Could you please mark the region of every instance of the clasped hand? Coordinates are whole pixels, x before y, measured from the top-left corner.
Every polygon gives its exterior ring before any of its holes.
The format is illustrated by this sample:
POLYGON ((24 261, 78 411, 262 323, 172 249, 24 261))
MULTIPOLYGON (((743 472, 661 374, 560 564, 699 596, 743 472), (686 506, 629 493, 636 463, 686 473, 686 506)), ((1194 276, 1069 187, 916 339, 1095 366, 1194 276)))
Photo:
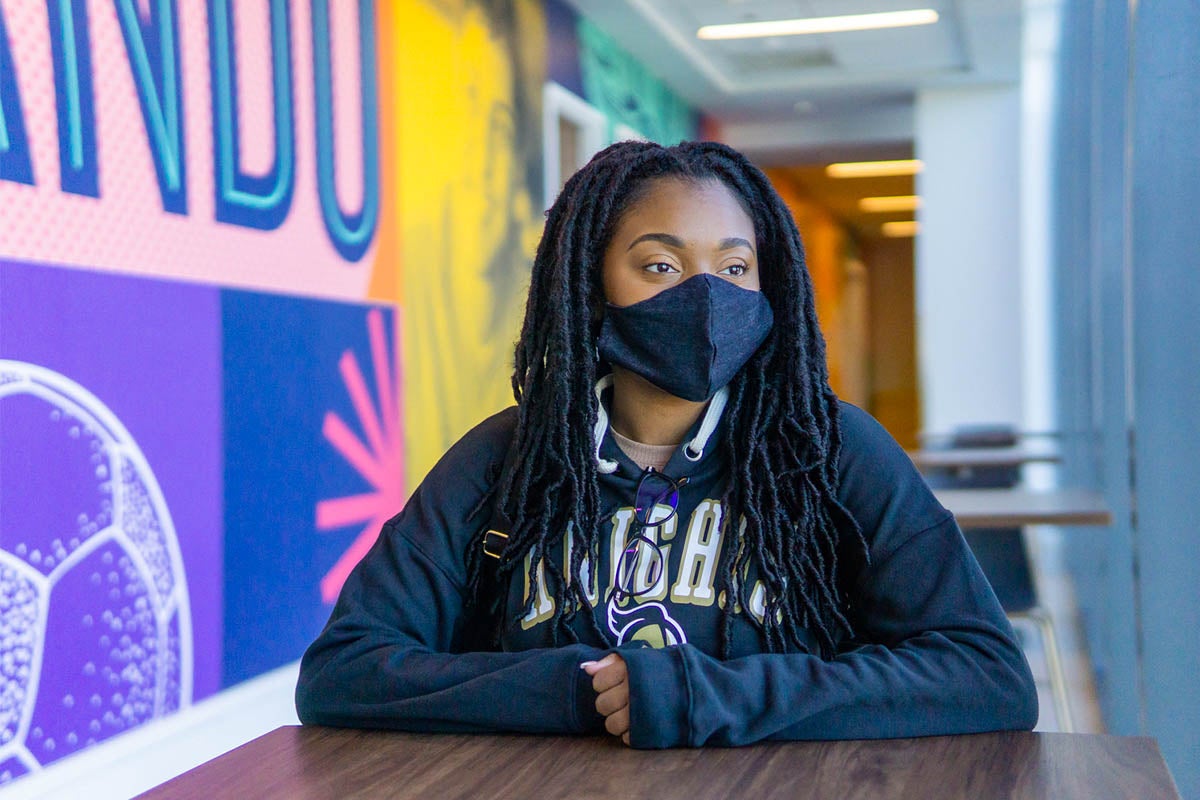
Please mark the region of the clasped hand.
POLYGON ((619 654, 611 653, 600 660, 583 662, 580 666, 592 679, 592 685, 597 694, 595 705, 598 712, 605 717, 605 727, 608 732, 619 737, 626 745, 630 744, 629 686, 626 662, 619 654))

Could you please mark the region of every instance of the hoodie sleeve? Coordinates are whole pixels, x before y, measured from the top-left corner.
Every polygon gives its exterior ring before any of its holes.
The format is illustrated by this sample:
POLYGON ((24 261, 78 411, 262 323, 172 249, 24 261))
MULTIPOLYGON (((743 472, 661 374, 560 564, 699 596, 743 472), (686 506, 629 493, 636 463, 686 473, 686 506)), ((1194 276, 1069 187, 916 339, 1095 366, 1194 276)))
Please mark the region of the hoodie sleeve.
POLYGON ((855 407, 843 405, 842 502, 863 527, 872 560, 859 576, 851 599, 856 639, 830 662, 806 653, 757 654, 722 662, 688 644, 662 649, 623 650, 630 677, 631 740, 635 747, 739 745, 765 739, 891 738, 1032 728, 1037 719, 1037 697, 1030 670, 1010 625, 950 513, 940 506, 903 451, 873 419, 855 407))
POLYGON ((465 549, 482 523, 467 524, 467 517, 486 492, 486 467, 507 444, 513 424, 498 415, 471 432, 447 453, 411 498, 403 511, 384 525, 377 542, 349 576, 324 630, 303 656, 295 701, 300 720, 306 724, 449 732, 506 731, 548 733, 599 732, 604 720, 596 713, 590 679, 579 667, 580 662, 601 657, 604 651, 582 645, 517 652, 460 652, 464 625, 465 549))

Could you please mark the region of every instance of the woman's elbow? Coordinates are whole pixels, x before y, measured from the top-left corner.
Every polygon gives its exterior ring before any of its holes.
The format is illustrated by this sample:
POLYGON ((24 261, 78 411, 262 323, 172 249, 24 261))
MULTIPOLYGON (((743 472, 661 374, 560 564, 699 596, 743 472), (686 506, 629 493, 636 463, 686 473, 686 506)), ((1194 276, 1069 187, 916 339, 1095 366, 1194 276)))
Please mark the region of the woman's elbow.
POLYGON ((961 697, 966 701, 963 707, 967 714, 965 732, 977 733, 1002 730, 1030 731, 1037 723, 1039 708, 1037 688, 1024 653, 1014 642, 1004 641, 1000 647, 973 648, 973 664, 970 670, 972 677, 963 683, 961 697))
POLYGON ((1032 730, 1037 723, 1039 715, 1039 702, 1037 688, 1027 667, 1024 675, 1019 677, 1013 689, 1012 707, 1013 711, 1013 729, 1020 730, 1032 730))
POLYGON ((306 675, 302 670, 295 689, 294 699, 296 711, 300 722, 305 725, 317 725, 324 724, 324 709, 320 701, 322 693, 314 689, 311 677, 306 675))
POLYGON ((1005 730, 1032 730, 1038 721, 1039 705, 1037 688, 1028 664, 1023 654, 1018 650, 1013 659, 1007 660, 995 678, 995 695, 993 707, 997 716, 997 728, 1005 730))
POLYGON ((338 697, 341 693, 336 680, 329 680, 329 664, 318 664, 307 655, 302 659, 294 695, 295 708, 300 722, 306 725, 337 725, 338 697))

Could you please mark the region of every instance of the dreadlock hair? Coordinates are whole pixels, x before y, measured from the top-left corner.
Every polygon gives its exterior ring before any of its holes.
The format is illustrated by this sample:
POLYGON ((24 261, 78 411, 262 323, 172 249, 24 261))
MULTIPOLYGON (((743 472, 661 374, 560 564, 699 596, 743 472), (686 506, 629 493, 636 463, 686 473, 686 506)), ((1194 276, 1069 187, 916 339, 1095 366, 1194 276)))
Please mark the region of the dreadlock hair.
MULTIPOLYGON (((512 524, 497 575, 507 576, 528 557, 542 568, 548 591, 555 600, 554 639, 578 637, 569 625, 580 608, 591 609, 580 570, 586 555, 598 566, 601 506, 592 432, 599 408, 593 386, 606 367, 597 361, 596 345, 604 301, 601 274, 604 252, 617 224, 659 178, 720 182, 737 197, 752 220, 757 239, 761 289, 773 309, 774 325, 766 340, 730 384, 722 441, 732 470, 723 500, 725 545, 718 579, 726 597, 721 632, 721 656, 729 656, 734 613, 750 606, 744 578, 752 564, 766 588, 766 606, 761 622, 752 614, 770 653, 804 647, 806 630, 816 637, 823 657, 831 658, 842 635, 852 636, 846 589, 867 559, 867 546, 858 525, 837 499, 840 438, 837 401, 828 384, 824 341, 819 329, 800 236, 791 215, 763 173, 738 152, 718 143, 685 142, 669 148, 646 142, 620 142, 605 149, 569 179, 551 209, 534 262, 524 323, 516 348, 512 387, 519 408, 509 467, 484 503, 495 503, 512 524), (565 572, 558 558, 544 558, 564 537, 569 536, 570 558, 565 572)), ((470 595, 476 595, 483 566, 482 548, 474 541, 466 554, 470 595)), ((590 612, 591 626, 605 642, 612 639, 590 612)), ((527 613, 536 593, 530 592, 523 613, 527 613)))

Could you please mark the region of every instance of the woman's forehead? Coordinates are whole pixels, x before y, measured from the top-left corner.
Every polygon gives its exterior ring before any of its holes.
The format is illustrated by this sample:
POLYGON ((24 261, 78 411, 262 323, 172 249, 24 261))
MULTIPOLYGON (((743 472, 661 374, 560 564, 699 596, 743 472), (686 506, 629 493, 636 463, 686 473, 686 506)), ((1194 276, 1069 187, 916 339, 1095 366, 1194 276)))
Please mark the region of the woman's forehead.
POLYGON ((736 235, 753 240, 754 224, 737 194, 718 179, 687 179, 672 176, 652 179, 643 187, 639 187, 638 196, 627 208, 618 223, 614 238, 626 238, 639 235, 636 231, 663 228, 663 232, 691 232, 699 239, 707 234, 719 238, 736 235))

